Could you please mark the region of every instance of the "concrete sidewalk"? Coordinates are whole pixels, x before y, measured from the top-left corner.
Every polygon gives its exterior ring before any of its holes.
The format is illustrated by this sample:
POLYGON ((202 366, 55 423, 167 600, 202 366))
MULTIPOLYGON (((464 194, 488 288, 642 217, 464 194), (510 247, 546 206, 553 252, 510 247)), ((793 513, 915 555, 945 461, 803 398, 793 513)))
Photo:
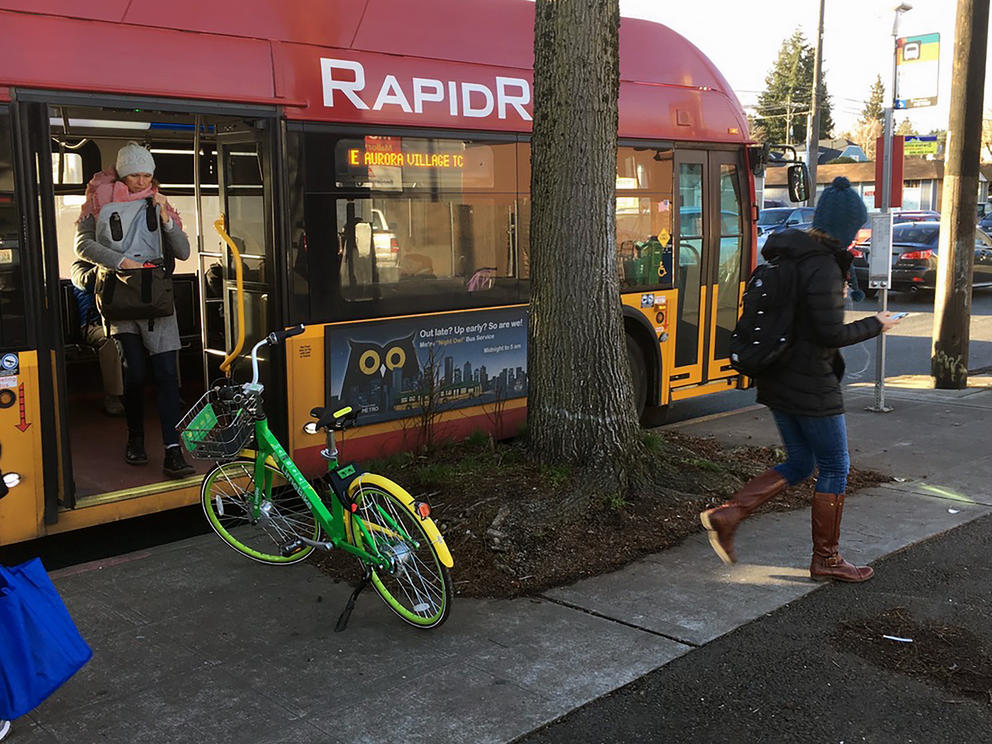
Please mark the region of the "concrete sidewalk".
MULTIPOLYGON (((531 598, 495 601, 457 599, 448 623, 438 631, 422 633, 403 625, 370 591, 360 599, 346 633, 332 630, 351 588, 305 565, 285 568, 261 566, 237 555, 211 535, 56 572, 55 581, 95 655, 93 661, 30 716, 16 722, 11 742, 273 744, 324 742, 508 742, 820 586, 808 580, 810 514, 805 511, 759 515, 742 525, 736 541, 741 564, 727 568, 715 557, 702 533, 613 574, 593 578, 531 598)), ((867 413, 872 390, 847 389, 848 423, 853 464, 892 473, 900 480, 848 497, 841 546, 849 559, 869 562, 992 511, 991 390, 931 391, 906 388, 888 388, 889 414, 867 413)), ((754 445, 778 442, 771 416, 762 407, 676 425, 685 432, 754 445)))

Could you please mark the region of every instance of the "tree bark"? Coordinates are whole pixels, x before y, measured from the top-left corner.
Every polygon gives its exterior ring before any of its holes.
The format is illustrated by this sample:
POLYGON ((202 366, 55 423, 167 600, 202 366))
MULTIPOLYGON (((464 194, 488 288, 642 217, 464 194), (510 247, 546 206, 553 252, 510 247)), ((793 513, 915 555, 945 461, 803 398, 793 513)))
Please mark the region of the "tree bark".
POLYGON ((532 288, 528 335, 528 426, 530 450, 539 462, 586 464, 613 472, 617 480, 602 483, 604 492, 624 485, 638 460, 641 444, 625 347, 616 253, 615 194, 619 75, 618 50, 619 0, 537 0, 535 11, 534 117, 532 144, 531 220, 532 288))

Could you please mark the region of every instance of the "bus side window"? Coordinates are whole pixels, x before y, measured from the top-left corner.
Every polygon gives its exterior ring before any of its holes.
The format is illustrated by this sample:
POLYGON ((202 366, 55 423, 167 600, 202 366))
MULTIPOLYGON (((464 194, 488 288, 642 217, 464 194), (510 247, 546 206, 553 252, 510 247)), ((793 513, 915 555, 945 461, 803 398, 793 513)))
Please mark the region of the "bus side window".
POLYGON ((673 179, 672 150, 666 148, 620 146, 617 151, 616 199, 615 205, 619 268, 622 291, 670 289, 674 284, 672 229, 672 197, 673 179))
POLYGON ((11 156, 10 120, 6 112, 0 109, 0 344, 7 349, 16 348, 27 344, 27 333, 23 271, 21 258, 19 218, 14 195, 13 160, 11 156))

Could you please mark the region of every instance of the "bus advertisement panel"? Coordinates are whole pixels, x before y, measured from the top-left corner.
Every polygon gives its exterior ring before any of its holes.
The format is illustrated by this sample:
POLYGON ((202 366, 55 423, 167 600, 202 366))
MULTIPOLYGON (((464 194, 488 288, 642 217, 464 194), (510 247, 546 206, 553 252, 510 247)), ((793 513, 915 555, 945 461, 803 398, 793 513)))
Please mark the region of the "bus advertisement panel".
POLYGON ((395 319, 388 323, 373 321, 338 326, 325 336, 327 400, 331 406, 353 406, 361 412, 364 424, 410 417, 411 413, 428 408, 444 411, 526 396, 528 385, 526 363, 527 308, 519 306, 481 312, 469 312, 395 319))

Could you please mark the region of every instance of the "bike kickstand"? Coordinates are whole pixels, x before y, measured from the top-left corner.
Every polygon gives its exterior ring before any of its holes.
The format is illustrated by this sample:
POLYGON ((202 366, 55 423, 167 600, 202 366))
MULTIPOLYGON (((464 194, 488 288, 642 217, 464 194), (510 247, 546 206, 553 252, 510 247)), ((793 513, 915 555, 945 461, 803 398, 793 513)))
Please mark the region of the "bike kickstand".
POLYGON ((358 596, 370 582, 371 578, 371 572, 365 572, 361 581, 349 598, 344 609, 339 617, 335 627, 335 632, 340 632, 345 630, 358 596))

